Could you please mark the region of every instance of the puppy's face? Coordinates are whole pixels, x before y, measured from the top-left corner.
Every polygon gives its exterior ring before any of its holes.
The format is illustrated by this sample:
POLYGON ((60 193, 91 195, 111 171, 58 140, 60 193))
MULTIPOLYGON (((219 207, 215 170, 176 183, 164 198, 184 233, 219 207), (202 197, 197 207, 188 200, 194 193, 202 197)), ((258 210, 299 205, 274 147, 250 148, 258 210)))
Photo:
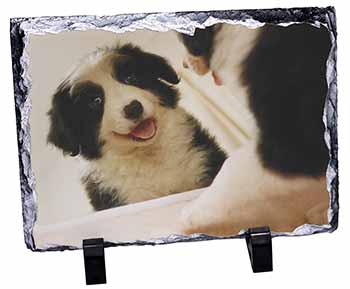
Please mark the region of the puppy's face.
POLYGON ((73 155, 80 154, 86 158, 91 159, 100 157, 104 149, 117 151, 128 150, 142 146, 152 145, 156 140, 162 127, 162 121, 167 110, 175 108, 178 101, 178 91, 172 86, 179 82, 177 75, 165 59, 153 54, 143 52, 139 48, 127 45, 113 50, 103 52, 80 66, 73 73, 57 90, 53 99, 52 108, 49 112, 51 123, 48 141, 60 148, 66 153, 73 155))

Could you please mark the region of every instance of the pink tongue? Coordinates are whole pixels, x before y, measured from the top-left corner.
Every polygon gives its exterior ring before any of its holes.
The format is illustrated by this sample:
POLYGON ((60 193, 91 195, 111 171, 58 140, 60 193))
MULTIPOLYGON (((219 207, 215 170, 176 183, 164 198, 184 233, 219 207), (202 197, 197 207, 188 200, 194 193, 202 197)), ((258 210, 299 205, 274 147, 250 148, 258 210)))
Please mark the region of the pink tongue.
POLYGON ((214 81, 216 85, 221 86, 223 84, 221 80, 213 70, 212 74, 214 81))
POLYGON ((139 124, 128 134, 131 135, 137 138, 144 139, 149 139, 153 137, 155 135, 156 131, 156 127, 153 119, 146 119, 139 124))

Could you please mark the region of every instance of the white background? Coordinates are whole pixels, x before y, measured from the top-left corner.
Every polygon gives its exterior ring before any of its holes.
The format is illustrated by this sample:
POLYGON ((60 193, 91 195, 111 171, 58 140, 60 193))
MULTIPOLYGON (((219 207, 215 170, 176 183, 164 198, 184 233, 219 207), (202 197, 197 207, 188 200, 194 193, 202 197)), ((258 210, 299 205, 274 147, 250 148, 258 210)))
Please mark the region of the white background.
POLYGON ((0 288, 85 288, 85 282, 82 251, 56 253, 33 253, 25 247, 23 240, 16 132, 12 80, 9 28, 9 18, 23 16, 67 15, 82 14, 111 14, 141 12, 258 8, 309 6, 324 6, 333 5, 337 8, 338 25, 339 142, 340 176, 340 203, 341 207, 339 229, 332 234, 324 234, 307 237, 293 238, 278 238, 273 240, 274 262, 274 273, 252 274, 244 241, 240 240, 217 241, 150 247, 120 247, 106 250, 106 262, 108 283, 104 288, 221 288, 308 288, 348 288, 350 233, 350 196, 348 191, 350 184, 350 133, 347 127, 350 122, 349 79, 350 50, 349 43, 349 12, 347 1, 312 1, 274 1, 270 0, 258 1, 191 1, 181 2, 155 0, 141 1, 72 1, 68 0, 52 1, 31 1, 3 1, 1 6, 0 29, 1 96, 0 115, 1 134, 0 149, 1 154, 0 171, 1 180, 0 203, 0 223, 1 227, 0 254, 0 288))

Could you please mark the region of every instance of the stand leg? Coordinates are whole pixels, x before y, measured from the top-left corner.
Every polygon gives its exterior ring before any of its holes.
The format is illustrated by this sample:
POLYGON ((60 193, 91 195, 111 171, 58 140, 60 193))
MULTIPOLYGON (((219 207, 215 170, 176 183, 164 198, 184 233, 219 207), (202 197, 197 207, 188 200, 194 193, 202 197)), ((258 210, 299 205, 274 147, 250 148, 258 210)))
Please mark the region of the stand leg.
POLYGON ((85 269, 86 283, 87 285, 104 284, 106 283, 106 271, 105 266, 104 245, 104 241, 101 237, 100 239, 87 239, 83 240, 83 245, 84 259, 85 269))
POLYGON ((260 227, 258 228, 252 228, 248 229, 246 236, 246 241, 250 259, 253 272, 255 273, 262 272, 268 272, 273 270, 272 251, 272 243, 271 232, 269 227, 260 227))

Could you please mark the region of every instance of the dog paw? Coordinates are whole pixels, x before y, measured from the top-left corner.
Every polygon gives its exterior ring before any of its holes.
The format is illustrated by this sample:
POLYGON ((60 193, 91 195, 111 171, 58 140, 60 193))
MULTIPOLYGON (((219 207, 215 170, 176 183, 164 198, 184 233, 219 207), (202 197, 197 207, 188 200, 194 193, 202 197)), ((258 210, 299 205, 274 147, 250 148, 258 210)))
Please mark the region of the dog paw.
POLYGON ((185 206, 181 212, 180 218, 180 222, 182 227, 182 230, 184 234, 188 234, 199 233, 198 229, 199 230, 201 226, 201 219, 203 219, 203 216, 200 216, 200 212, 196 212, 195 206, 192 205, 194 204, 190 204, 186 206, 185 206))

